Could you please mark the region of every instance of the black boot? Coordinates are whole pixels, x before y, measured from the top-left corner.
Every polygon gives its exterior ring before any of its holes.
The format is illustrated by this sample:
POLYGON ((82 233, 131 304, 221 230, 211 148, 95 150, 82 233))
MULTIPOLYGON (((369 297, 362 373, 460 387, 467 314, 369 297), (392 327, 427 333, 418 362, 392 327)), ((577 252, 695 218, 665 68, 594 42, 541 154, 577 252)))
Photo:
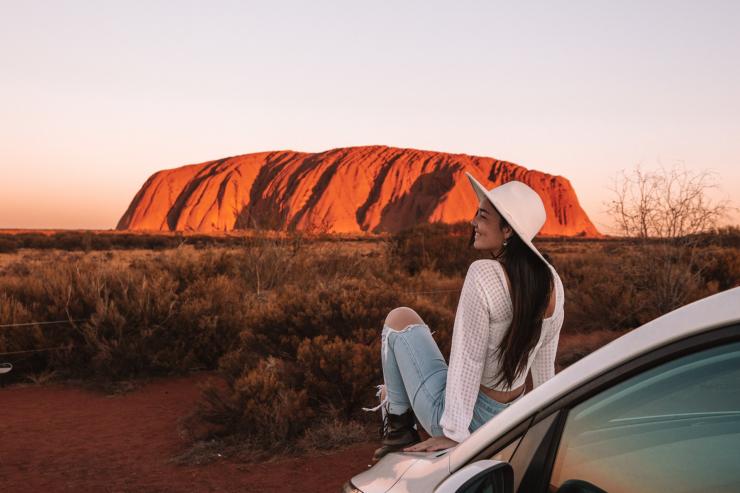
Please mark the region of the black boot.
POLYGON ((386 411, 384 415, 383 425, 381 429, 382 441, 382 446, 375 450, 373 460, 378 460, 390 452, 397 451, 421 441, 418 431, 414 427, 415 421, 415 417, 410 407, 406 412, 400 415, 392 414, 386 411))

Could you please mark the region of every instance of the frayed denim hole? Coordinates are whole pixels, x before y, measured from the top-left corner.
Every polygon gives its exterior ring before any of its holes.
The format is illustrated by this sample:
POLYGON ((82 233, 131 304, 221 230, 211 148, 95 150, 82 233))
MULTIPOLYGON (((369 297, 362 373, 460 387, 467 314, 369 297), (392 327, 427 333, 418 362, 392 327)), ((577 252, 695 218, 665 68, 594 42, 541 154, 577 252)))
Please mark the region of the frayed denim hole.
POLYGON ((390 337, 392 333, 394 338, 399 334, 404 334, 418 327, 424 327, 428 328, 427 324, 423 323, 412 323, 414 324, 409 324, 402 329, 398 330, 394 329, 386 324, 384 324, 382 334, 381 344, 385 343, 385 349, 384 356, 388 355, 387 354, 387 349, 390 344, 390 337))
POLYGON ((384 324, 381 335, 381 347, 382 357, 384 361, 387 361, 388 353, 388 337, 390 333, 393 329, 386 324, 384 324))
POLYGON ((426 323, 413 323, 405 326, 403 329, 397 330, 391 327, 386 324, 384 324, 384 330, 385 332, 386 328, 390 331, 397 333, 404 333, 409 331, 417 327, 428 327, 426 323))
POLYGON ((415 323, 409 324, 399 331, 396 331, 402 333, 407 332, 417 327, 426 327, 428 328, 427 324, 422 322, 423 323, 415 323))

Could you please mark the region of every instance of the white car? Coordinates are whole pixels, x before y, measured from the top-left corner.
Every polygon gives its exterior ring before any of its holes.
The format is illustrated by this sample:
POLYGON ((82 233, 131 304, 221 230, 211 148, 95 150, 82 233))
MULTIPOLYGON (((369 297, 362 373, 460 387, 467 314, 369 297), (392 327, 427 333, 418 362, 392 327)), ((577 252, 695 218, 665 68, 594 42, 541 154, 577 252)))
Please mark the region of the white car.
POLYGON ((418 492, 459 493, 485 492, 612 493, 640 492, 659 493, 740 492, 740 286, 698 301, 660 317, 620 337, 567 368, 507 408, 455 447, 441 452, 411 453, 397 452, 386 455, 371 468, 359 474, 344 485, 344 493, 418 492))

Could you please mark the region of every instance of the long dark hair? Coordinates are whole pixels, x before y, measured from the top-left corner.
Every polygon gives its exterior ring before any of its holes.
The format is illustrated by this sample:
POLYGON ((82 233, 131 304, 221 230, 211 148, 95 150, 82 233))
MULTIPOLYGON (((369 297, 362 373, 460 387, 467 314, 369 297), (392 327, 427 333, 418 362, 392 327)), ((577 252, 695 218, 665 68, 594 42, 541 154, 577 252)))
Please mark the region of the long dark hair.
MULTIPOLYGON (((513 319, 496 352, 501 359, 501 370, 495 384, 505 382, 510 390, 517 375, 526 368, 529 353, 536 345, 540 338, 542 321, 547 309, 553 287, 553 277, 549 267, 528 247, 512 229, 513 234, 506 240, 506 245, 498 252, 492 252, 492 258, 500 261, 510 281, 510 291, 513 310, 513 319)), ((500 229, 509 226, 507 221, 501 216, 500 229)), ((475 239, 475 229, 472 230, 469 246, 472 247, 475 239)), ((543 254, 549 262, 551 258, 543 254)))

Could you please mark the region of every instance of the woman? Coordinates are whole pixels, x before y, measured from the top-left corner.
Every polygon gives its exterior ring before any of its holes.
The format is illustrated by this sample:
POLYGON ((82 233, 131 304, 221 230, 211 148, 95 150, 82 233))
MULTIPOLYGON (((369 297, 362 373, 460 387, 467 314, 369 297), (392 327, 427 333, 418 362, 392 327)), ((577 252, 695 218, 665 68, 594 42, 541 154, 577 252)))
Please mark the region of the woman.
POLYGON ((381 349, 384 385, 379 386, 380 406, 383 417, 383 446, 375 451, 375 460, 392 451, 433 451, 453 447, 524 394, 526 377, 531 369, 534 388, 554 375, 554 363, 563 315, 564 292, 558 274, 534 246, 531 241, 544 224, 546 217, 543 203, 536 192, 522 182, 511 181, 487 191, 471 174, 466 173, 479 201, 479 208, 471 224, 474 228, 470 244, 477 250, 489 251, 493 258, 477 260, 471 264, 466 275, 455 317, 449 369, 428 328, 415 311, 401 306, 389 312, 383 327, 381 349), (431 437, 420 444, 414 416, 431 437))

